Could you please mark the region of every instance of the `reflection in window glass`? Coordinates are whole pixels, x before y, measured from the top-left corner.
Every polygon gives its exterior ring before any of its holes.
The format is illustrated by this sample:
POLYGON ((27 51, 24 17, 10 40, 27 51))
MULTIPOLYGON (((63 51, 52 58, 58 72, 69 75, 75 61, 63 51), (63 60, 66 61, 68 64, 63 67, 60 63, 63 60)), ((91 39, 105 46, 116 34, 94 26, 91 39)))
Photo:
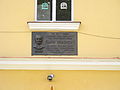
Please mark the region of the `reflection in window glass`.
POLYGON ((52 19, 52 0, 37 0, 37 20, 51 21, 52 19))
POLYGON ((63 2, 61 4, 61 9, 67 9, 67 3, 63 2))
POLYGON ((71 0, 56 0, 56 21, 71 21, 71 0))

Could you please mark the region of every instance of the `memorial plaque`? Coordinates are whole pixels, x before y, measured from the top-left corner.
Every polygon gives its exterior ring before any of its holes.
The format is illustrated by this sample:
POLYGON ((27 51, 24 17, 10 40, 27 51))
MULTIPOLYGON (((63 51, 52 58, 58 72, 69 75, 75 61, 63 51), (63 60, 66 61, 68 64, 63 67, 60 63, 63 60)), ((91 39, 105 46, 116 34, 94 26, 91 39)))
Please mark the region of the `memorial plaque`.
POLYGON ((77 55, 78 53, 77 48, 78 50, 77 45, 77 32, 32 32, 32 55, 77 55))

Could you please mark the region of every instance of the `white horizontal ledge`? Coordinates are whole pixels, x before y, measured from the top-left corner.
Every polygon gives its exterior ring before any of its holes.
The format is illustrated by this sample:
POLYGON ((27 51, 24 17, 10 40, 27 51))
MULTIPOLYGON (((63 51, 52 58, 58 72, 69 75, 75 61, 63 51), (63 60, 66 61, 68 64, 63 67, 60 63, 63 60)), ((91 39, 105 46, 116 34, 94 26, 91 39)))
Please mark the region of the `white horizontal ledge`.
POLYGON ((56 22, 58 21, 54 22, 47 22, 33 21, 29 21, 31 22, 27 22, 30 29, 33 30, 78 30, 80 26, 81 22, 76 22, 78 21, 74 22, 70 21, 66 22, 62 21, 63 22, 56 22))
POLYGON ((80 58, 76 59, 70 58, 72 59, 68 59, 60 58, 62 59, 56 58, 0 58, 0 69, 15 70, 120 70, 120 59, 91 59, 83 58, 85 59, 80 58))

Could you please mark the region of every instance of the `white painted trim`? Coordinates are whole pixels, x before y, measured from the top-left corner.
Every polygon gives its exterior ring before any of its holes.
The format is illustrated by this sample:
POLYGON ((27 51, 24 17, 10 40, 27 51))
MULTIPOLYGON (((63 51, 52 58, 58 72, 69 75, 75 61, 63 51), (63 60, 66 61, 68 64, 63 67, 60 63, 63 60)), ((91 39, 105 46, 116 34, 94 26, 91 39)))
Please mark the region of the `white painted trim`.
POLYGON ((41 22, 43 23, 39 22, 28 22, 29 28, 32 30, 78 30, 80 26, 80 22, 71 22, 73 23, 69 22, 48 22, 50 23, 46 22, 41 22))
POLYGON ((56 21, 56 0, 52 0, 52 21, 56 21))
POLYGON ((54 58, 0 58, 0 69, 15 70, 120 70, 120 59, 64 59, 60 58, 62 59, 54 58))
POLYGON ((35 13, 35 21, 37 21, 37 0, 35 0, 35 11, 34 9, 35 13))
POLYGON ((71 9, 72 7, 71 12, 71 21, 74 21, 74 0, 71 0, 71 9))

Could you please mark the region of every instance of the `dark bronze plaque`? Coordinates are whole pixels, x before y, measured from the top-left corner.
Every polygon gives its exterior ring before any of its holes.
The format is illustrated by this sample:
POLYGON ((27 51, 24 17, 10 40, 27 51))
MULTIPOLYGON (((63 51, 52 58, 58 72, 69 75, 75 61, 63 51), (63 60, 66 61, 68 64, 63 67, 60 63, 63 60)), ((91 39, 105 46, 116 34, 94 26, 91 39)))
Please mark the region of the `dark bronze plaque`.
POLYGON ((78 54, 77 47, 77 32, 32 32, 32 55, 76 55, 78 54))

